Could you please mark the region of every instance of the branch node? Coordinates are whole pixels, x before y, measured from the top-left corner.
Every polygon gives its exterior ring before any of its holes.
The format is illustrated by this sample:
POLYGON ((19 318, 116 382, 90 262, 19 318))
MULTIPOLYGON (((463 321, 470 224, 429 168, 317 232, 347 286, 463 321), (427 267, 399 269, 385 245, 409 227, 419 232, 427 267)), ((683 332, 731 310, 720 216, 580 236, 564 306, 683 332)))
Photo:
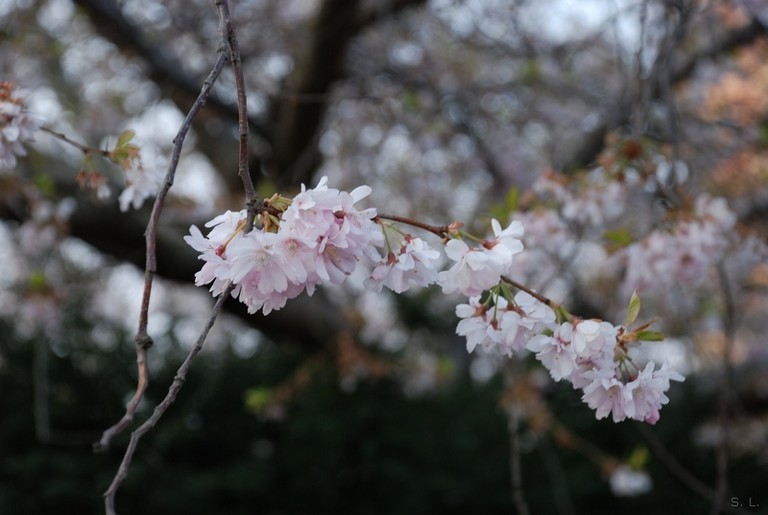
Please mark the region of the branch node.
POLYGON ((135 338, 136 346, 141 349, 146 350, 152 347, 153 343, 153 339, 148 334, 144 333, 138 333, 135 338))

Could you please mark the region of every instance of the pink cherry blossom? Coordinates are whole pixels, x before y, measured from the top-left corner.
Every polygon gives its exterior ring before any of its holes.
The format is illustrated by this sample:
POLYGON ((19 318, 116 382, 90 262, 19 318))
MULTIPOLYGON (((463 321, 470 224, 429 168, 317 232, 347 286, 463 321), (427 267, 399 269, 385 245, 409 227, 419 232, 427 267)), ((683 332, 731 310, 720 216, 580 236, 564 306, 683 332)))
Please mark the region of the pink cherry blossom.
POLYGON ((41 128, 42 120, 28 113, 25 109, 23 100, 19 97, 12 84, 3 81, 0 85, 0 169, 4 168, 13 169, 16 165, 17 157, 27 155, 23 143, 33 140, 35 133, 41 128))
POLYGON ((203 236, 200 230, 194 226, 190 226, 190 235, 184 237, 184 241, 194 249, 201 253, 197 258, 206 262, 203 266, 195 275, 195 285, 201 286, 212 282, 210 290, 216 297, 223 291, 231 277, 231 268, 232 262, 226 258, 226 246, 233 240, 241 235, 241 224, 245 219, 245 210, 238 212, 227 211, 205 224, 212 229, 207 236, 203 236))
POLYGON ((569 376, 576 366, 576 354, 571 343, 573 328, 571 324, 567 322, 558 327, 555 331, 553 335, 539 334, 532 337, 528 342, 526 346, 528 350, 536 353, 536 357, 550 373, 550 374, 555 381, 559 381, 569 376))
POLYGON ((506 354, 510 356, 515 353, 523 350, 531 337, 546 328, 550 328, 555 320, 555 315, 553 310, 526 292, 520 291, 514 296, 514 303, 505 309, 500 316, 500 325, 502 336, 502 345, 506 354))
POLYGON ((574 325, 571 343, 577 356, 582 357, 592 355, 602 347, 602 343, 599 338, 600 334, 600 322, 595 320, 579 320, 574 325))
POLYGON ((375 210, 359 210, 353 205, 370 193, 370 188, 362 186, 349 193, 328 188, 325 176, 316 188, 308 189, 304 186, 292 203, 282 214, 276 233, 257 228, 246 234, 242 231, 246 215, 245 211, 229 212, 218 216, 206 224, 211 230, 206 238, 194 225, 185 241, 201 254, 200 259, 206 262, 196 276, 196 285, 212 283, 211 290, 217 296, 229 281, 237 285, 231 294, 248 306, 249 312, 261 310, 266 314, 284 306, 287 300, 305 291, 312 295, 317 284, 342 282, 354 269, 361 257, 379 258, 376 248, 384 243, 379 226, 372 220, 376 215, 375 210))
MULTIPOLYGON (((466 337, 467 341, 467 351, 472 352, 479 345, 483 347, 486 351, 493 349, 501 340, 501 333, 495 315, 495 309, 480 303, 480 296, 474 296, 469 299, 468 304, 460 304, 455 308, 456 316, 463 320, 458 323, 456 331, 457 335, 466 337)), ((506 301, 502 298, 500 301, 502 307, 506 308, 506 301)))
POLYGON ((159 190, 163 178, 161 172, 156 169, 150 169, 143 167, 140 160, 133 160, 131 166, 123 170, 126 182, 126 186, 119 196, 119 202, 121 211, 125 212, 131 207, 134 209, 139 209, 147 198, 155 196, 159 190))
POLYGON ((499 283, 501 276, 509 273, 512 267, 512 257, 523 250, 522 242, 517 238, 523 234, 522 225, 518 222, 512 222, 503 232, 497 220, 493 220, 492 224, 495 240, 485 241, 482 246, 470 247, 464 240, 454 239, 448 242, 445 247, 445 253, 455 263, 449 270, 438 273, 438 282, 442 287, 444 293, 451 293, 458 291, 470 297, 478 295, 499 283))
POLYGON ((437 271, 434 265, 440 256, 439 252, 433 249, 421 238, 406 235, 403 244, 397 253, 390 252, 385 259, 373 271, 371 275, 365 282, 365 286, 373 289, 378 292, 384 285, 396 293, 401 293, 413 286, 425 287, 437 281, 437 271))
POLYGON ((313 285, 322 282, 340 283, 353 271, 359 259, 366 256, 378 260, 378 254, 375 248, 383 245, 384 240, 379 227, 372 219, 377 215, 374 209, 360 211, 354 207, 355 203, 370 194, 370 187, 361 186, 349 193, 327 188, 327 178, 323 177, 315 189, 306 189, 305 185, 281 217, 280 230, 315 245, 314 272, 308 282, 313 285))
POLYGON ((671 380, 678 381, 685 380, 681 375, 668 369, 664 366, 658 370, 654 371, 655 363, 649 362, 643 370, 633 379, 625 383, 618 378, 618 371, 607 368, 590 370, 583 375, 587 378, 591 379, 591 383, 584 387, 584 394, 582 398, 591 408, 595 410, 596 418, 601 419, 611 414, 614 422, 618 422, 628 418, 654 424, 659 420, 659 411, 669 400, 665 393, 669 389, 671 380))

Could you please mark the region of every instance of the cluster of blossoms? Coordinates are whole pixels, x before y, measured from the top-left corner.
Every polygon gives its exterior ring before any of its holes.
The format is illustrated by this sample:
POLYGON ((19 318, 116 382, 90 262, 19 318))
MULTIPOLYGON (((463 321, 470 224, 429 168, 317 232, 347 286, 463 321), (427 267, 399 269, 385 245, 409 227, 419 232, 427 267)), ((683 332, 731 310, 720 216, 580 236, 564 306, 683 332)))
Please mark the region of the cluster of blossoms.
POLYGON ((598 168, 586 176, 584 186, 577 192, 573 192, 565 186, 564 178, 552 173, 541 175, 533 185, 533 191, 543 197, 550 197, 556 201, 560 208, 563 219, 572 222, 583 225, 600 226, 619 217, 622 213, 627 202, 627 191, 623 184, 616 181, 607 181, 603 180, 604 171, 598 168))
POLYGON ((457 306, 456 313, 460 320, 456 333, 467 338, 467 347, 470 352, 479 345, 488 351, 497 350, 509 356, 524 350, 533 352, 555 381, 565 380, 583 392, 582 400, 595 410, 598 420, 611 414, 615 423, 627 418, 644 421, 653 424, 658 420, 661 407, 669 401, 665 393, 670 388, 670 380, 682 381, 683 377, 663 366, 657 371, 653 362, 649 362, 643 370, 638 369, 629 357, 627 345, 637 339, 639 333, 604 321, 579 319, 574 317, 559 324, 554 310, 542 301, 523 291, 517 293, 510 302, 496 288, 485 302, 480 303, 480 297, 472 297, 468 303, 457 306))
MULTIPOLYGON (((114 149, 107 152, 77 144, 62 134, 47 132, 67 143, 75 146, 85 153, 84 165, 77 177, 77 183, 94 191, 100 199, 109 197, 110 191, 106 180, 102 174, 97 171, 90 160, 92 154, 103 155, 119 166, 124 174, 126 186, 119 198, 121 211, 126 211, 131 207, 138 210, 146 199, 156 194, 162 182, 162 176, 154 169, 144 169, 140 155, 140 148, 130 142, 133 137, 133 131, 124 131, 118 138, 118 142, 114 149)), ((0 169, 11 169, 16 167, 17 157, 26 156, 25 142, 32 141, 36 133, 41 129, 43 120, 26 111, 24 101, 19 97, 12 82, 0 82, 0 169)))
POLYGON ((730 243, 729 235, 733 234, 737 216, 728 208, 725 199, 702 196, 697 199, 692 220, 677 223, 671 231, 655 230, 642 240, 627 247, 624 253, 627 263, 628 274, 624 284, 627 290, 651 288, 655 285, 681 281, 690 285, 697 285, 708 278, 707 270, 721 260, 730 243))
POLYGON ((492 220, 492 238, 470 245, 471 238, 462 239, 458 222, 445 227, 419 226, 446 238, 445 254, 453 263, 447 270, 439 271, 440 253, 423 240, 397 230, 373 209, 360 210, 354 205, 372 191, 364 185, 349 193, 328 187, 325 176, 314 189, 303 188, 292 200, 277 195, 264 202, 260 227, 246 232, 247 212, 225 212, 205 225, 212 228, 206 237, 193 225, 184 240, 198 252, 205 263, 196 276, 196 286, 211 284, 210 291, 218 297, 230 283, 235 284, 232 294, 247 306, 251 314, 260 310, 265 314, 283 307, 287 301, 306 291, 310 296, 319 284, 341 284, 362 258, 371 259, 375 265, 364 286, 379 292, 384 286, 400 294, 414 286, 439 285, 446 294, 459 292, 469 297, 468 303, 457 305, 457 334, 466 337, 469 353, 478 347, 509 356, 532 351, 556 381, 567 380, 583 392, 583 399, 601 419, 612 413, 614 422, 629 418, 656 423, 660 408, 669 401, 665 394, 671 381, 684 379, 666 368, 656 369, 652 362, 641 370, 630 360, 627 345, 637 340, 641 333, 596 320, 581 320, 551 306, 549 301, 509 279, 515 264, 515 257, 523 251, 523 225, 515 220, 503 229, 497 220, 492 220), (387 250, 382 258, 378 251, 384 246, 387 250), (521 290, 512 296, 511 286, 521 290), (398 237, 398 246, 391 242, 398 237))
POLYGON ((26 151, 22 143, 32 140, 34 135, 40 128, 42 121, 26 112, 23 101, 15 95, 13 83, 7 82, 0 82, 0 168, 15 168, 17 156, 26 156, 26 151))
POLYGON ((194 225, 185 240, 190 246, 202 253, 200 257, 206 263, 196 275, 196 286, 212 283, 210 290, 215 295, 219 295, 231 280, 236 286, 232 294, 246 305, 251 313, 261 310, 266 314, 283 307, 287 301, 306 291, 311 295, 319 283, 339 284, 352 272, 362 257, 379 258, 376 248, 383 245, 384 237, 378 225, 373 220, 376 215, 375 210, 358 210, 353 204, 370 194, 370 187, 362 186, 349 193, 327 187, 327 181, 324 177, 315 189, 303 189, 286 208, 284 199, 278 197, 274 204, 278 212, 283 207, 279 220, 274 220, 274 215, 266 215, 264 227, 245 233, 246 211, 228 212, 213 219, 205 225, 213 228, 205 238, 194 225))

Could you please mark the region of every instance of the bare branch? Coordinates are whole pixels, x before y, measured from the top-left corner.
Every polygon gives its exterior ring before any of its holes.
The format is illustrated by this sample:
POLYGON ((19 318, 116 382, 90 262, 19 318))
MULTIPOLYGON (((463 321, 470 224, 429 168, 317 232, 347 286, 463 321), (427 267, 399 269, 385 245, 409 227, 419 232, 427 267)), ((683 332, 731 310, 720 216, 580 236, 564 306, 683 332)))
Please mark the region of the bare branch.
POLYGON ((220 51, 219 56, 203 86, 198 98, 188 113, 175 138, 172 154, 162 187, 156 197, 145 234, 146 253, 145 260, 145 279, 137 334, 135 339, 136 343, 137 363, 139 376, 136 391, 127 406, 124 416, 114 425, 104 432, 99 442, 95 444, 95 450, 104 450, 108 447, 112 438, 129 426, 149 384, 149 376, 147 360, 147 350, 152 344, 152 340, 147 331, 152 284, 157 270, 157 234, 159 222, 167 194, 173 184, 184 140, 193 120, 205 104, 213 85, 220 74, 227 59, 227 55, 220 51))
POLYGON ((192 362, 202 349, 207 336, 215 321, 225 301, 229 296, 235 285, 230 283, 221 294, 216 303, 195 344, 178 370, 165 398, 154 410, 152 416, 148 419, 131 434, 131 438, 117 473, 104 495, 106 515, 116 515, 115 504, 115 494, 127 476, 137 445, 142 436, 154 427, 168 409, 174 402, 183 385, 192 362))

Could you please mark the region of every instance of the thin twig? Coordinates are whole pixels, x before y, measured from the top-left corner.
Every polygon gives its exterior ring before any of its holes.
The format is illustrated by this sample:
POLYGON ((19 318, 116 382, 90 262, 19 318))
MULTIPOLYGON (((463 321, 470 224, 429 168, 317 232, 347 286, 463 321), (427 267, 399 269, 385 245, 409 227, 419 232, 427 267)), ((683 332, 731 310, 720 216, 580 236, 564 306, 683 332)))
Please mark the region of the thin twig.
POLYGON ((547 297, 510 278, 506 276, 501 276, 501 280, 509 284, 515 288, 519 290, 523 291, 527 293, 544 304, 553 309, 560 307, 559 304, 553 301, 547 297))
POLYGON ((47 340, 39 338, 34 342, 33 367, 33 382, 34 402, 33 407, 35 426, 35 431, 38 442, 45 444, 49 443, 51 439, 50 410, 49 401, 50 391, 49 368, 49 349, 47 340))
POLYGON ((725 503, 725 499, 728 486, 728 450, 730 434, 730 416, 731 393, 733 386, 733 370, 731 358, 733 343, 735 336, 735 308, 732 293, 726 272, 722 263, 717 266, 717 270, 724 304, 724 310, 723 319, 725 338, 723 350, 723 382, 720 392, 718 415, 720 430, 719 440, 716 453, 716 463, 717 477, 714 497, 712 500, 711 515, 717 515, 725 503))
MULTIPOLYGON (((649 445, 654 455, 669 471, 673 475, 692 491, 701 497, 714 503, 716 502, 717 492, 709 487, 695 476, 684 466, 677 460, 648 425, 644 423, 638 423, 637 426, 641 434, 649 445)), ((718 509, 717 514, 721 510, 729 513, 745 515, 749 513, 744 510, 731 506, 726 503, 722 507, 718 509)))
POLYGON ((238 174, 242 181, 246 197, 247 216, 245 230, 246 234, 252 230, 257 212, 261 209, 249 170, 249 149, 248 145, 249 131, 249 125, 247 113, 247 102, 244 79, 241 64, 241 58, 227 0, 216 0, 216 5, 220 13, 222 35, 227 44, 234 74, 237 97, 239 124, 239 157, 238 174))
POLYGON ((443 238, 449 237, 452 225, 437 226, 424 223, 417 220, 396 215, 386 214, 379 214, 372 220, 376 222, 380 219, 390 220, 395 222, 402 223, 425 230, 443 238))
POLYGON ((95 154, 105 157, 109 157, 109 150, 100 149, 83 144, 73 140, 63 133, 56 131, 44 125, 40 130, 47 133, 68 144, 76 148, 86 155, 95 154))
POLYGON ((155 408, 151 417, 131 433, 131 437, 120 466, 112 482, 104 495, 105 505, 107 515, 116 515, 115 506, 115 494, 126 477, 139 441, 143 435, 153 428, 172 404, 183 385, 192 362, 202 349, 208 334, 214 323, 224 303, 234 288, 234 284, 230 283, 219 297, 213 309, 211 314, 198 337, 196 342, 184 361, 178 369, 173 381, 163 401, 155 408))
MULTIPOLYGON (((520 430, 521 420, 519 408, 513 400, 506 406, 510 451, 509 461, 511 496, 517 514, 522 515, 529 515, 530 511, 524 494, 522 482, 522 471, 520 449, 520 430)), ((504 369, 505 382, 508 389, 511 387, 515 381, 519 368, 519 362, 513 360, 504 369)))
POLYGON ((542 457, 542 462, 551 479, 552 487, 552 497, 560 515, 574 515, 575 511, 568 485, 568 479, 564 468, 552 444, 551 439, 545 434, 540 438, 539 447, 542 457))
POLYGON ((519 515, 528 515, 530 514, 523 490, 522 485, 522 472, 520 452, 520 441, 519 428, 520 424, 519 417, 519 413, 513 408, 508 411, 508 416, 510 443, 510 457, 511 493, 513 502, 519 515))
POLYGON ((604 468, 611 468, 614 464, 618 463, 618 459, 604 451, 597 446, 573 431, 563 423, 553 418, 550 430, 550 434, 557 445, 574 451, 579 453, 593 462, 599 467, 604 468))
POLYGON ((145 234, 146 250, 145 279, 137 334, 135 338, 138 370, 138 378, 136 391, 127 406, 125 414, 116 424, 106 430, 99 441, 93 446, 97 450, 105 450, 110 444, 112 438, 127 428, 132 422, 136 411, 149 384, 149 376, 147 360, 147 351, 152 344, 152 339, 147 333, 149 305, 153 281, 156 270, 156 235, 160 217, 168 191, 173 183, 185 137, 194 119, 205 104, 214 83, 220 74, 227 60, 227 55, 220 51, 219 56, 207 78, 197 99, 191 108, 173 141, 173 150, 163 185, 156 197, 145 234))

